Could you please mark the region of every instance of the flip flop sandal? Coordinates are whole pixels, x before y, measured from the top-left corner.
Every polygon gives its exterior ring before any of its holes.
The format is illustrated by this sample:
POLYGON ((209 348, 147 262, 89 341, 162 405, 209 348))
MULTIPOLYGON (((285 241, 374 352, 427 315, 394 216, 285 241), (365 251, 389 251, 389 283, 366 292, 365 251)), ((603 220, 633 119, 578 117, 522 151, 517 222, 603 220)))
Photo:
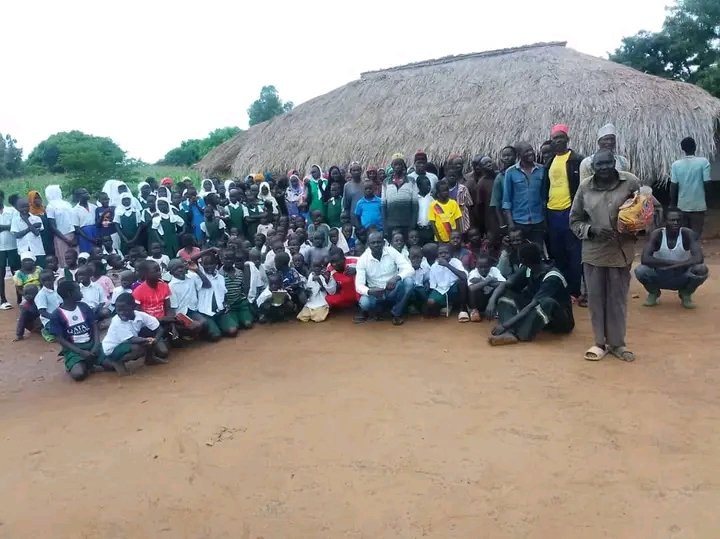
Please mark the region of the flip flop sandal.
POLYGON ((458 322, 463 323, 470 322, 470 317, 467 312, 463 311, 461 311, 458 315, 458 322))
POLYGON ((609 351, 596 345, 595 345, 586 351, 584 355, 584 359, 588 361, 599 361, 605 357, 609 351))
POLYGON ((617 347, 615 348, 610 348, 609 351, 612 355, 621 360, 627 362, 633 362, 635 359, 634 353, 630 351, 625 347, 617 347))

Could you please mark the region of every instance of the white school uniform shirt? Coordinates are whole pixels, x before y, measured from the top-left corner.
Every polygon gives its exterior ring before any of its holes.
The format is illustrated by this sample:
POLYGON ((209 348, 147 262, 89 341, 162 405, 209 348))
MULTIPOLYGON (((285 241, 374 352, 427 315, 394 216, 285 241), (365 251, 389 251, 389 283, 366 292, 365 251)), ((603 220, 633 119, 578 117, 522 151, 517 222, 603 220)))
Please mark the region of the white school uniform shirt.
MULTIPOLYGON (((38 309, 46 309, 49 316, 59 307, 62 302, 62 300, 54 289, 48 289, 43 286, 40 289, 35 298, 35 304, 38 309)), ((50 320, 42 316, 39 317, 44 328, 50 320)))
POLYGON ((132 294, 132 289, 128 289, 121 287, 123 286, 118 286, 113 289, 113 291, 110 300, 110 305, 113 309, 114 307, 118 297, 122 294, 124 293, 128 293, 132 294))
MULTIPOLYGON (((36 236, 33 232, 29 232, 21 238, 16 238, 17 249, 19 254, 29 251, 36 256, 41 256, 45 255, 42 239, 40 235, 36 236)), ((28 225, 22 219, 19 212, 15 212, 12 218, 11 225, 11 232, 21 232, 28 229, 28 225)), ((39 231, 43 231, 42 220, 39 216, 30 215, 28 220, 31 224, 40 223, 39 231)))
MULTIPOLYGON (((437 261, 430 267, 429 276, 430 289, 438 292, 445 295, 458 280, 458 276, 453 273, 450 269, 439 265, 437 261)), ((452 258, 449 262, 453 267, 460 270, 467 275, 461 261, 456 258, 452 258)))
POLYGON ((429 274, 430 266, 424 257, 421 262, 420 267, 414 271, 413 280, 415 286, 424 286, 429 280, 429 274))
POLYGON ((130 339, 138 336, 141 329, 145 327, 154 332, 160 325, 158 319, 144 312, 136 310, 134 319, 126 321, 121 320, 119 316, 115 315, 112 319, 106 335, 102 341, 103 352, 107 355, 111 354, 117 346, 130 339))
POLYGON ((487 276, 483 277, 480 273, 476 268, 471 271, 468 276, 468 283, 474 279, 485 279, 489 277, 493 278, 498 282, 505 282, 506 280, 505 278, 497 267, 494 266, 490 268, 487 276))
POLYGON ((381 259, 379 260, 372 256, 372 252, 369 248, 359 257, 356 269, 356 274, 355 278, 356 290, 360 295, 368 295, 368 288, 384 288, 389 280, 394 277, 399 275, 401 279, 405 279, 414 275, 414 270, 409 261, 400 253, 393 248, 385 246, 382 252, 381 259))
POLYGON ((314 273, 310 273, 307 281, 306 288, 309 293, 309 297, 304 306, 312 309, 316 309, 321 307, 328 306, 326 299, 327 294, 334 294, 337 289, 337 284, 332 275, 328 281, 321 275, 319 277, 323 285, 314 281, 314 273))
POLYGON ((418 194, 418 210, 417 225, 423 227, 428 227, 430 224, 428 217, 429 211, 430 206, 434 198, 432 194, 428 193, 424 197, 418 194))
POLYGON ((267 237, 268 233, 274 229, 273 225, 274 224, 270 223, 266 225, 260 224, 257 227, 257 232, 258 234, 262 234, 267 237))
POLYGON ((73 207, 74 219, 74 225, 78 227, 82 227, 95 224, 95 215, 97 206, 89 202, 87 211, 82 205, 77 204, 73 207))
POLYGON ((202 288, 202 282, 199 276, 194 272, 188 272, 185 279, 181 280, 173 277, 169 284, 171 293, 170 297, 171 307, 178 313, 187 315, 188 310, 198 311, 198 304, 199 292, 202 288))
POLYGON ((172 278, 171 274, 167 271, 170 259, 167 255, 163 254, 158 260, 152 256, 148 256, 145 260, 151 260, 157 262, 161 269, 161 279, 166 282, 170 282, 172 278))
POLYGON ((249 268, 250 274, 250 279, 249 288, 247 296, 249 302, 252 303, 257 298, 258 300, 259 289, 268 287, 268 281, 266 271, 262 263, 258 269, 252 262, 248 261, 244 265, 249 268))
POLYGON ((93 282, 91 282, 89 286, 85 286, 78 282, 83 297, 82 301, 92 309, 94 310, 106 303, 104 291, 100 286, 93 282))
MULTIPOLYGON (((0 232, 0 251, 17 250, 17 241, 12 231, 8 230, 0 232)), ((5 205, 0 211, 0 225, 5 226, 11 226, 13 217, 17 212, 13 207, 5 205)))
POLYGON ((224 309, 224 300, 227 292, 224 277, 217 272, 213 275, 205 274, 211 284, 211 288, 201 288, 198 292, 198 312, 208 316, 213 316, 224 309), (213 312, 212 305, 212 300, 214 294, 217 310, 213 312))
POLYGON ((75 219, 72 207, 57 207, 49 204, 46 208, 46 215, 48 219, 54 219, 57 230, 62 234, 66 235, 75 231, 75 219))

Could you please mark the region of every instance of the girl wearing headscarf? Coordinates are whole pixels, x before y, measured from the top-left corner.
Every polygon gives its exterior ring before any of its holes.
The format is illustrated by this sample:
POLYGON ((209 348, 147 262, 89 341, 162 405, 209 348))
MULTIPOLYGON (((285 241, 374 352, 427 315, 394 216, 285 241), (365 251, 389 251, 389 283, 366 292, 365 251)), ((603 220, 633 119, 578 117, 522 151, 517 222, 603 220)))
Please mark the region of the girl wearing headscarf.
POLYGON ((152 218, 149 236, 149 243, 159 242, 163 248, 163 253, 172 258, 175 257, 180 248, 178 234, 183 228, 185 224, 184 220, 179 216, 174 214, 170 208, 170 201, 167 199, 158 199, 156 203, 156 215, 152 218))
MULTIPOLYGON (((338 183, 340 187, 339 192, 342 194, 344 190, 345 180, 345 176, 342 171, 338 166, 331 166, 328 170, 329 185, 332 185, 334 183, 338 183)), ((329 190, 326 194, 326 202, 330 199, 329 190)))
POLYGON ((74 218, 72 207, 67 201, 63 200, 60 185, 49 185, 45 190, 47 203, 46 212, 48 227, 52 231, 55 254, 61 267, 65 267, 64 257, 66 251, 72 248, 76 245, 75 237, 74 218))
POLYGON ((143 225, 142 217, 142 213, 132 206, 132 196, 128 193, 124 193, 121 197, 121 204, 115 208, 114 221, 121 243, 120 250, 124 253, 128 253, 129 249, 136 245, 143 225))
POLYGON ((301 210, 301 206, 304 206, 304 189, 297 174, 292 174, 289 179, 289 185, 285 192, 286 205, 289 217, 293 217, 302 214, 301 210))
POLYGON ((265 204, 269 203, 272 207, 272 215, 271 217, 279 214, 279 208, 278 203, 274 196, 272 195, 269 183, 264 180, 260 185, 258 199, 261 203, 265 204))
POLYGON ((50 227, 41 195, 38 191, 33 190, 28 192, 29 214, 40 217, 43 227, 41 234, 42 243, 45 251, 45 255, 52 255, 55 253, 54 242, 54 235, 50 227))
POLYGON ((201 188, 198 193, 198 197, 204 199, 208 194, 217 192, 214 182, 210 179, 202 179, 201 188))
POLYGON ((148 205, 146 198, 151 194, 151 187, 148 182, 143 181, 138 184, 138 196, 137 198, 141 205, 141 209, 146 209, 148 205))
POLYGON ((319 210, 324 217, 326 213, 326 206, 325 202, 328 195, 329 197, 328 181, 322 177, 322 170, 318 164, 311 165, 309 176, 306 180, 305 198, 308 206, 307 211, 309 215, 314 211, 319 210))

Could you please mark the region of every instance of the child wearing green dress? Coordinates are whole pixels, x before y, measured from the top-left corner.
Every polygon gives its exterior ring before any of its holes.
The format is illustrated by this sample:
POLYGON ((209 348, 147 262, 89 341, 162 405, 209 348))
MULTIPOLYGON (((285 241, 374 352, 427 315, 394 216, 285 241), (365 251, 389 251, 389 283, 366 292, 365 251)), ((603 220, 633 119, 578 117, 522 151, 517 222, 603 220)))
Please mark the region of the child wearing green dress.
POLYGON ((125 193, 121 200, 121 205, 115 208, 114 221, 116 225, 116 230, 121 238, 121 252, 127 253, 131 247, 135 246, 143 226, 142 215, 136 208, 132 206, 132 198, 129 193, 125 193))
POLYGON ((210 206, 206 206, 204 210, 204 215, 205 221, 200 225, 203 233, 203 241, 205 246, 212 247, 216 247, 221 246, 226 238, 226 226, 224 221, 218 218, 215 214, 215 210, 210 206))
POLYGON ((184 222, 182 218, 172 212, 168 200, 164 199, 158 199, 156 205, 156 215, 152 218, 149 235, 149 240, 150 244, 157 242, 162 245, 163 253, 170 257, 175 257, 180 247, 178 234, 184 228, 184 222))

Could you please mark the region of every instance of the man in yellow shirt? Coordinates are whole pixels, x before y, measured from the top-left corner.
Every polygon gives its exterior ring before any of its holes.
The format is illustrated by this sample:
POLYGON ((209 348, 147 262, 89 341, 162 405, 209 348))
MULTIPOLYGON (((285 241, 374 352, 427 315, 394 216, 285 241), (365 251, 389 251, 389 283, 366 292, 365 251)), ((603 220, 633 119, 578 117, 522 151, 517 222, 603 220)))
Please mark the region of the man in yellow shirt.
POLYGON ((447 243, 450 239, 451 232, 455 230, 461 230, 461 224, 462 214, 459 206, 457 202, 450 198, 450 191, 448 183, 443 179, 436 184, 436 197, 430 204, 428 211, 428 219, 435 233, 435 241, 443 243, 447 243))
POLYGON ((558 124, 551 129, 551 138, 554 154, 545 166, 546 183, 548 187, 547 208, 548 244, 550 255, 566 279, 571 296, 578 298, 581 292, 582 265, 581 260, 581 243, 569 228, 569 215, 572 202, 580 182, 580 165, 584 157, 569 148, 568 125, 558 124))

